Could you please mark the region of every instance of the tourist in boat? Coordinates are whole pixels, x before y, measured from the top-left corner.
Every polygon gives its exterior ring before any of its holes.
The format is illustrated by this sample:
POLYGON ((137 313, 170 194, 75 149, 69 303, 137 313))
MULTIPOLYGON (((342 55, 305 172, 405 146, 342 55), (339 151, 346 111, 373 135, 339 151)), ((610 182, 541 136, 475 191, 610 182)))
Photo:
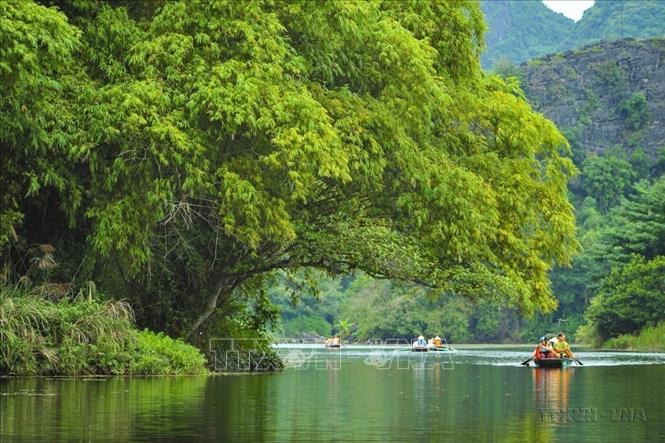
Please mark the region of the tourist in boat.
POLYGON ((539 343, 534 350, 534 354, 533 356, 534 360, 539 360, 545 358, 551 358, 554 356, 554 352, 548 342, 547 338, 544 336, 542 336, 539 343))
POLYGON ((325 346, 327 347, 331 346, 332 342, 332 337, 328 337, 325 341, 325 346))
POLYGON ((551 348, 555 350, 558 340, 557 336, 553 336, 553 337, 549 339, 548 343, 551 348))
POLYGON ((424 336, 420 335, 417 339, 417 340, 413 342, 413 346, 414 348, 421 347, 427 347, 427 341, 426 341, 424 336))
POLYGON ((564 333, 560 332, 557 337, 557 341, 554 347, 555 352, 559 355, 560 358, 566 357, 574 360, 574 356, 567 341, 566 342, 566 337, 564 333))
POLYGON ((433 339, 433 343, 435 347, 441 347, 442 345, 442 340, 438 335, 433 339))
POLYGON ((341 340, 339 336, 337 335, 336 334, 332 340, 332 346, 338 347, 341 346, 341 340))

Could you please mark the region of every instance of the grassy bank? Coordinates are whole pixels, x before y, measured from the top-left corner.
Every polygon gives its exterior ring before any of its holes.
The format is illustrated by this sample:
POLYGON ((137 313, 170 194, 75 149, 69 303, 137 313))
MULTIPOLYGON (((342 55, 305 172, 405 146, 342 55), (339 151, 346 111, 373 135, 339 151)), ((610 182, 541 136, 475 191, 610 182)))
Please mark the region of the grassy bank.
POLYGON ((0 292, 0 375, 166 375, 207 373, 205 358, 198 349, 181 341, 146 330, 140 331, 135 328, 132 309, 127 303, 120 301, 104 301, 91 297, 80 296, 72 298, 50 299, 29 291, 14 287, 1 287, 0 292))
POLYGON ((603 348, 618 349, 625 349, 642 351, 665 352, 665 343, 662 341, 665 334, 665 322, 662 322, 656 326, 648 327, 641 330, 639 334, 635 335, 622 335, 608 340, 603 344, 603 348))

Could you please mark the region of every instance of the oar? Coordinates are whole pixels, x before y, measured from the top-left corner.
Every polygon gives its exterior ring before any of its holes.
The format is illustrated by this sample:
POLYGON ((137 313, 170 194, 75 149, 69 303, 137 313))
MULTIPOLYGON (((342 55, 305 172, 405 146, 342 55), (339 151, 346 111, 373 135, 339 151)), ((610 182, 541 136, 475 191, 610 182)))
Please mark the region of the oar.
POLYGON ((527 360, 521 363, 521 365, 528 366, 529 362, 534 359, 532 358, 534 357, 530 358, 527 360))
POLYGON ((580 360, 576 359, 574 359, 575 362, 581 366, 583 366, 583 364, 580 360))

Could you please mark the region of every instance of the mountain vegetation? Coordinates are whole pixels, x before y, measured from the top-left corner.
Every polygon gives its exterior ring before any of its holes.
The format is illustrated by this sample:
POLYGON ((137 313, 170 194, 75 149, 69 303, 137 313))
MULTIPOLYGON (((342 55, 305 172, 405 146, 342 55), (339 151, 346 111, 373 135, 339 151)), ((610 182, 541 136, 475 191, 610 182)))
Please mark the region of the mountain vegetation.
POLYGON ((519 64, 528 60, 549 54, 577 49, 589 44, 631 38, 665 37, 665 3, 658 0, 596 0, 591 8, 585 10, 582 19, 576 22, 548 8, 540 1, 496 0, 480 1, 488 28, 486 35, 487 48, 481 59, 484 67, 493 69, 507 62, 519 64))

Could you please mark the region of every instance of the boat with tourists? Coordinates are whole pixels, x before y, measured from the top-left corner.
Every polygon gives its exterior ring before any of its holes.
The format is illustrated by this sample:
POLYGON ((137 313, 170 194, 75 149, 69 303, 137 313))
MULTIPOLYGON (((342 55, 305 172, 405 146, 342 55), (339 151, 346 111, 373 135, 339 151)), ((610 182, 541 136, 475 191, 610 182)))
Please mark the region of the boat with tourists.
POLYGON ((533 360, 536 368, 544 368, 563 369, 567 368, 571 366, 574 360, 566 357, 563 358, 553 357, 551 358, 542 358, 533 360))
POLYGON ((452 348, 447 345, 444 340, 437 336, 426 341, 424 336, 420 335, 412 344, 411 352, 452 352, 457 350, 452 348))
POLYGON ((536 368, 545 368, 564 369, 571 366, 573 362, 581 366, 583 365, 573 354, 567 341, 564 333, 560 332, 557 336, 549 339, 545 336, 540 337, 539 343, 534 349, 532 357, 520 364, 524 366, 529 366, 529 362, 533 361, 536 368))
POLYGON ((339 336, 335 336, 333 337, 329 337, 325 342, 325 347, 328 348, 341 348, 341 340, 339 336))

